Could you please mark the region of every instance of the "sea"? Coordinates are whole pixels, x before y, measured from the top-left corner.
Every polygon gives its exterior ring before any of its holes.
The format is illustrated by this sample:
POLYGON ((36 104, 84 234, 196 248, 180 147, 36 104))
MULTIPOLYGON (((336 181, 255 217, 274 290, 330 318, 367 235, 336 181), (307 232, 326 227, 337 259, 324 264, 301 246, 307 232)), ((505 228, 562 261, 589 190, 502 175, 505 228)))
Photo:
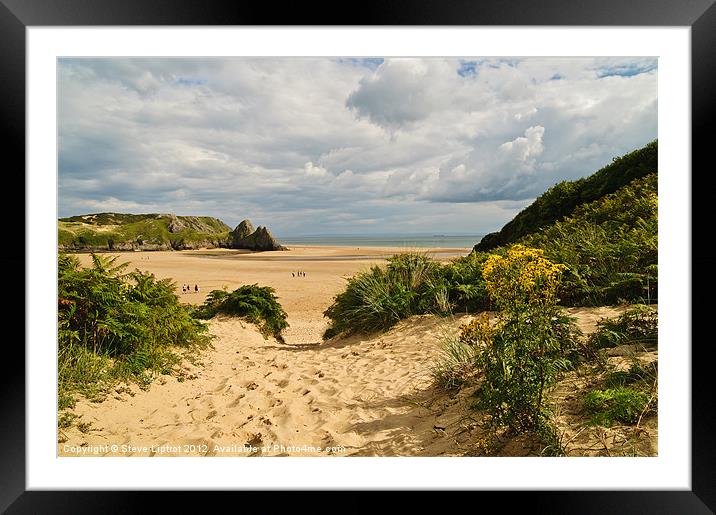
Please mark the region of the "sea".
POLYGON ((282 244, 289 245, 358 247, 397 247, 409 249, 414 248, 472 248, 485 234, 480 235, 393 235, 367 236, 345 235, 313 236, 308 236, 277 238, 282 244))

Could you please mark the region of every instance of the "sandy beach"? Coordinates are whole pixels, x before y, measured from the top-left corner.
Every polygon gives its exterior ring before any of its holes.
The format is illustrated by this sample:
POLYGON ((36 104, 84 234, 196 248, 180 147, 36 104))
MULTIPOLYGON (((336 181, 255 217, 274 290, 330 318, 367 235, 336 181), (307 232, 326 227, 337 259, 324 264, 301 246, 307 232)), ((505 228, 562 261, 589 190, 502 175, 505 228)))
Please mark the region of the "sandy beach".
MULTIPOLYGON (((441 318, 429 315, 415 316, 402 321, 386 333, 322 341, 321 336, 328 322, 321 315, 344 286, 346 277, 404 249, 325 247, 302 247, 289 251, 248 254, 236 251, 216 250, 120 254, 120 262, 176 280, 182 302, 200 303, 208 291, 226 286, 230 290, 247 283, 274 286, 291 326, 286 332, 286 344, 262 337, 254 326, 236 318, 218 317, 208 323, 214 337, 213 346, 201 352, 197 362, 185 361, 177 374, 161 376, 144 391, 136 385, 118 385, 102 403, 81 399, 72 411, 81 423, 59 431, 58 454, 62 456, 256 456, 260 455, 283 456, 456 456, 473 454, 481 432, 479 421, 465 415, 470 390, 448 393, 433 386, 430 371, 445 335, 458 330, 471 316, 441 318), (181 284, 199 285, 200 293, 181 294, 181 284), (297 271, 305 272, 307 277, 291 277, 297 271)), ((619 308, 570 308, 585 332, 593 331, 598 318, 618 314, 619 308)), ((470 249, 428 249, 436 257, 467 254, 470 249)), ((524 455, 530 451, 518 442, 503 451, 508 455, 524 455)), ((91 258, 87 255, 79 256, 85 265, 91 258)))
MULTIPOLYGON (((101 455, 269 455, 385 454, 389 455, 444 454, 453 444, 437 450, 430 443, 436 435, 432 416, 417 408, 411 395, 430 386, 429 368, 443 332, 451 325, 429 316, 404 322, 386 334, 324 342, 320 339, 328 323, 322 314, 345 285, 346 278, 401 251, 422 251, 441 260, 468 253, 471 249, 429 249, 325 247, 305 247, 278 252, 253 253, 221 249, 174 252, 117 253, 120 262, 176 281, 181 302, 201 303, 210 290, 256 283, 274 287, 291 325, 285 332, 286 346, 263 338, 255 327, 235 318, 220 317, 210 321, 210 332, 216 336, 212 349, 202 352, 200 364, 186 363, 179 377, 163 376, 144 392, 135 385, 122 385, 102 403, 81 401, 73 411, 92 427, 84 433, 74 426, 62 432, 58 449, 59 455, 82 455, 82 449, 98 448, 101 455), (181 293, 182 284, 199 285, 200 292, 181 293), (406 426, 412 428, 410 437, 404 433, 406 426), (294 275, 300 270, 306 277, 294 275)), ((79 254, 82 265, 90 265, 91 255, 79 254)), ((453 418, 461 417, 457 407, 453 418)))
MULTIPOLYGON (((230 291, 247 284, 256 284, 273 287, 280 302, 287 314, 290 326, 285 332, 285 341, 290 344, 306 344, 319 342, 328 322, 323 316, 324 310, 330 306, 335 295, 344 289, 347 277, 378 263, 397 253, 409 251, 424 252, 437 259, 448 259, 452 257, 467 255, 472 249, 375 247, 336 247, 292 246, 289 251, 257 252, 223 249, 216 249, 174 252, 170 251, 115 253, 119 258, 118 262, 130 262, 128 270, 136 268, 154 273, 158 278, 171 278, 177 283, 180 300, 187 303, 201 304, 209 291, 226 287, 230 291), (183 294, 181 290, 183 284, 191 286, 192 292, 183 294), (292 276, 298 271, 305 272, 305 277, 292 276), (200 288, 198 293, 193 291, 195 284, 200 288)), ((77 254, 84 267, 91 263, 90 254, 77 254)))

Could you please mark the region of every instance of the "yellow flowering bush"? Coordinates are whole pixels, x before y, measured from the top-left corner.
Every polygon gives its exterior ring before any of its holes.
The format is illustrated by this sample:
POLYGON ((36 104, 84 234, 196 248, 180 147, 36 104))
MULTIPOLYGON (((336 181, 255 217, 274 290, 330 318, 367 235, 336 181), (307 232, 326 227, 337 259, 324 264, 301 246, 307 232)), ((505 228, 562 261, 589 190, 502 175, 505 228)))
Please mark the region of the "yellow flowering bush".
POLYGON ((531 248, 518 244, 508 249, 505 256, 494 254, 489 256, 483 268, 483 275, 488 293, 498 306, 505 309, 539 305, 554 305, 557 300, 557 292, 560 276, 567 266, 554 263, 545 258, 543 250, 531 248))
POLYGON ((491 414, 493 422, 499 425, 505 425, 518 432, 547 427, 543 404, 544 389, 553 383, 560 369, 566 368, 568 362, 562 354, 559 310, 556 305, 561 273, 566 267, 544 258, 543 251, 515 244, 502 255, 491 255, 484 264, 483 275, 488 293, 498 309, 496 324, 491 325, 486 315, 461 327, 460 342, 470 345, 475 345, 478 353, 476 362, 484 377, 479 393, 479 403, 491 414))

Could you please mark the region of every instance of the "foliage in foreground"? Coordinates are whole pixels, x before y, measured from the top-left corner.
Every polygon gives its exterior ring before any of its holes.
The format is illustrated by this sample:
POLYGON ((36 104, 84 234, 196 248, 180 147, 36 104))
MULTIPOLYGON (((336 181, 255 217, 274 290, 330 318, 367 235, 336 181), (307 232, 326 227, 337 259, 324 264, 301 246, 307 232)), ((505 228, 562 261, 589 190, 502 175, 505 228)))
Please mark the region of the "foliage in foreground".
POLYGON ((157 280, 154 275, 137 271, 125 273, 127 264, 116 264, 117 257, 92 256, 92 267, 82 269, 76 256, 60 254, 58 260, 58 372, 60 408, 73 405, 72 392, 80 392, 90 395, 98 393, 117 380, 135 380, 145 384, 151 380, 152 373, 167 373, 178 358, 170 351, 171 346, 188 346, 207 343, 206 325, 193 318, 186 307, 180 304, 174 292, 175 284, 167 279, 157 280))
POLYGON ((449 337, 445 338, 439 354, 435 362, 431 367, 430 371, 433 378, 438 386, 444 389, 453 389, 461 387, 469 383, 477 374, 478 351, 476 346, 465 341, 460 337, 449 337))
POLYGON ((604 384, 607 388, 621 387, 631 385, 635 385, 642 389, 648 389, 654 386, 658 377, 658 365, 656 362, 646 366, 638 360, 634 361, 628 370, 619 370, 610 372, 605 379, 604 384))
POLYGON ((488 291, 498 309, 496 325, 490 324, 486 317, 463 328, 460 340, 478 347, 477 365, 483 381, 477 393, 479 407, 489 412, 495 425, 508 427, 517 433, 536 430, 547 422, 544 406, 544 391, 555 382, 560 371, 572 366, 566 357, 556 322, 560 313, 556 304, 560 276, 565 267, 547 260, 539 250, 515 244, 504 256, 492 254, 485 264, 483 272, 488 291))
POLYGON ((441 273, 441 265, 426 255, 418 253, 405 253, 391 257, 385 267, 375 266, 349 279, 345 291, 336 296, 332 305, 323 314, 332 321, 324 335, 325 339, 342 333, 369 332, 388 329, 398 321, 411 315, 432 312, 446 313, 450 310, 448 287, 441 273))
POLYGON ((657 345, 658 339, 658 313, 654 308, 643 305, 638 305, 626 311, 619 317, 602 319, 597 324, 598 330, 591 334, 589 340, 589 345, 595 348, 609 348, 627 344, 639 344, 647 346, 657 345))
POLYGON ((270 287, 262 287, 256 284, 242 286, 232 292, 228 292, 224 290, 214 290, 209 293, 203 305, 195 311, 199 318, 211 318, 218 314, 241 317, 258 326, 265 337, 271 335, 275 337, 278 341, 283 342, 282 331, 289 326, 286 313, 276 298, 274 289, 270 287))
POLYGON ((625 424, 633 424, 637 422, 642 414, 647 410, 650 399, 648 394, 640 390, 628 387, 617 387, 603 390, 594 390, 586 394, 584 398, 584 406, 586 410, 592 417, 592 423, 598 425, 609 427, 616 422, 621 422, 625 424))
MULTIPOLYGON (((646 365, 634 357, 630 369, 611 371, 604 379, 602 388, 588 392, 583 399, 584 410, 590 415, 592 424, 606 426, 610 426, 616 422, 627 424, 637 423, 643 415, 656 409, 656 399, 658 379, 658 366, 656 362, 646 365)), ((656 346, 658 342, 658 312, 647 306, 637 306, 618 317, 603 319, 598 322, 599 329, 589 337, 589 345, 598 348, 606 348, 624 344, 632 344, 636 343, 646 346, 656 346)))

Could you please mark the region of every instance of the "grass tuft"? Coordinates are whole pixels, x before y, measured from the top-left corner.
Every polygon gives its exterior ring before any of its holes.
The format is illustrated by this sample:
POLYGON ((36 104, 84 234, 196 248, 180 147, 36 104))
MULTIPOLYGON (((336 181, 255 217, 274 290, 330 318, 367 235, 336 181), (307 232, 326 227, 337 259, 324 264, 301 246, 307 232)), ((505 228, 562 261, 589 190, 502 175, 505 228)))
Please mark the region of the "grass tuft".
POLYGON ((627 387, 618 387, 604 390, 595 390, 587 393, 584 398, 584 408, 592 417, 592 424, 609 427, 616 422, 621 422, 627 424, 635 424, 646 409, 650 401, 649 395, 642 391, 627 387))
POLYGON ((475 346, 468 345, 460 341, 460 337, 453 336, 445 338, 441 351, 436 361, 432 366, 430 370, 432 376, 439 387, 446 389, 454 389, 468 384, 476 375, 478 355, 475 346))
POLYGON ((602 319, 597 324, 598 330, 590 335, 588 343, 592 348, 609 348, 627 344, 656 345, 658 341, 658 314, 655 309, 645 305, 638 305, 624 312, 620 317, 602 319))

